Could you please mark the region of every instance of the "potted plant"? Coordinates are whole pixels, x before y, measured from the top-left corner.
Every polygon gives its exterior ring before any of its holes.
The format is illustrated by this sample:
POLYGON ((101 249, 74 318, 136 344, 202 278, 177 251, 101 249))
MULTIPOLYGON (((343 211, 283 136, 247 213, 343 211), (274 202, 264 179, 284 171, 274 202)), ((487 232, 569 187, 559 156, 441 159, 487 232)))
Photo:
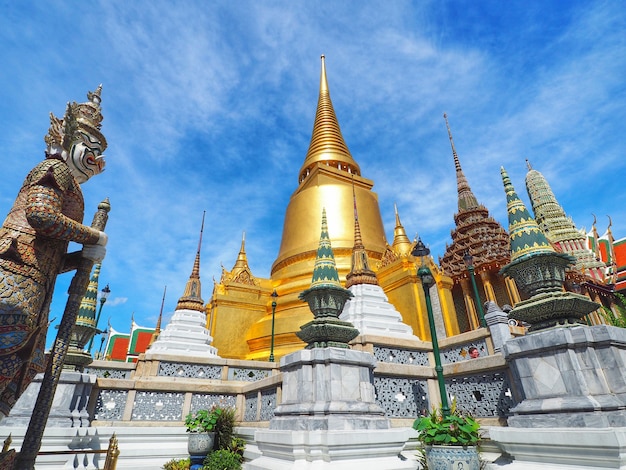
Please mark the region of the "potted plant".
POLYGON ((436 469, 454 469, 461 468, 465 470, 479 470, 480 464, 477 447, 480 440, 480 425, 474 418, 468 415, 464 415, 457 410, 456 401, 453 401, 448 415, 443 414, 441 408, 434 408, 430 413, 415 420, 413 426, 418 432, 418 440, 424 444, 427 468, 436 469))
POLYGON ((198 470, 202 468, 202 463, 204 459, 213 448, 215 437, 215 432, 217 424, 224 410, 218 407, 214 407, 209 410, 205 409, 198 410, 187 415, 185 421, 186 430, 189 434, 188 445, 188 451, 190 455, 191 465, 191 470, 198 470))

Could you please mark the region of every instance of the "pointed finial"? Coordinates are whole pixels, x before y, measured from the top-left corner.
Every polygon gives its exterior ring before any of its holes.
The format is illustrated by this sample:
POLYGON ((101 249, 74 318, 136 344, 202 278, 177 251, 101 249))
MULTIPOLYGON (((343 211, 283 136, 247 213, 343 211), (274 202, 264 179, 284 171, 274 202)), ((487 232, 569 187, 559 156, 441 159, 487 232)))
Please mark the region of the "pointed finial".
POLYGON ((463 172, 460 163, 455 147, 451 131, 447 117, 447 114, 443 114, 446 125, 450 142, 456 171, 458 199, 458 206, 459 212, 465 210, 477 208, 479 205, 477 200, 471 189, 463 172))
POLYGON ((181 310, 186 309, 204 312, 204 302, 201 297, 200 266, 200 256, 202 240, 206 211, 203 211, 202 221, 197 252, 195 258, 192 272, 186 284, 183 296, 178 301, 176 309, 181 310))
POLYGON ((532 167, 528 159, 526 159, 526 163, 527 165, 528 171, 531 171, 532 169, 532 167))
POLYGON ((161 331, 162 315, 163 315, 164 303, 166 295, 167 286, 165 286, 164 289, 161 306, 159 315, 157 321, 156 326, 149 343, 148 348, 157 340, 159 336, 161 331))
POLYGON ((321 54, 321 66, 320 87, 320 93, 329 91, 327 79, 326 75, 325 60, 325 55, 321 54))
POLYGON ((455 149, 454 143, 451 131, 447 117, 446 113, 443 114, 443 115, 446 125, 449 138, 453 155, 457 171, 461 171, 460 162, 459 162, 457 153, 455 149))

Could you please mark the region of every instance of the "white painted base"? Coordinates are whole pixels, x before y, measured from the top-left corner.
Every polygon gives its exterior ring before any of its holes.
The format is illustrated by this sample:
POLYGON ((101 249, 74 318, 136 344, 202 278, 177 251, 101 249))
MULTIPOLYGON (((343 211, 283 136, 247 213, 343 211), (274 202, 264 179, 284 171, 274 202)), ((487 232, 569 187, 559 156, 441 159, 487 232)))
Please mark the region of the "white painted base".
POLYGON ((505 452, 511 456, 513 460, 508 462, 502 458, 488 465, 487 470, 529 470, 533 469, 552 470, 615 469, 626 470, 626 428, 532 428, 490 427, 489 432, 490 438, 505 452))
POLYGON ((399 457, 410 434, 410 430, 406 428, 391 429, 371 431, 297 431, 275 430, 258 430, 255 434, 256 444, 262 456, 245 464, 245 470, 411 470, 416 469, 416 461, 399 457))

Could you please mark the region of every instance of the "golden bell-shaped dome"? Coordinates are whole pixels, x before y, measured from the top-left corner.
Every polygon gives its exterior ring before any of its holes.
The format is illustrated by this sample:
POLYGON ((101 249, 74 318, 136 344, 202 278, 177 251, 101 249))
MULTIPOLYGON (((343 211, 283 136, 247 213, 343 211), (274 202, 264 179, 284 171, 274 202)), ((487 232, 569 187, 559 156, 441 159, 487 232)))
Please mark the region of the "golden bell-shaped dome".
MULTIPOLYGON (((360 168, 352 157, 342 136, 329 94, 323 55, 318 106, 310 146, 299 175, 299 186, 292 195, 286 211, 281 244, 278 255, 271 269, 271 283, 278 293, 275 321, 275 352, 278 357, 301 348, 305 345, 295 335, 302 325, 314 318, 307 305, 297 298, 299 294, 310 287, 319 238, 320 215, 325 206, 328 220, 329 234, 341 283, 345 284, 346 275, 350 272, 354 242, 354 196, 359 204, 359 220, 363 244, 368 255, 374 261, 380 260, 385 249, 385 235, 377 195, 371 191, 374 182, 360 176, 360 168)), ((271 316, 269 315, 252 325, 247 335, 250 352, 249 359, 267 358, 266 341, 261 340, 271 335, 271 316)))

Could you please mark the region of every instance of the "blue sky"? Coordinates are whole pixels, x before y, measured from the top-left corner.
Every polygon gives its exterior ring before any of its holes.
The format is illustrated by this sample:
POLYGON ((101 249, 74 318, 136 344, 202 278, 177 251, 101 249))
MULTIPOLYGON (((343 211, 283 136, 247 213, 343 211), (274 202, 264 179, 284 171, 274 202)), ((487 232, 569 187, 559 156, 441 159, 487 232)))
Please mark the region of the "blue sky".
MULTIPOLYGON (((203 211, 207 211, 201 266, 204 300, 208 300, 222 263, 228 270, 234 265, 244 230, 249 262, 254 275, 266 278, 279 249, 284 213, 310 140, 319 87, 320 55, 325 53, 330 93, 345 139, 364 176, 374 180, 388 239, 393 235, 395 202, 409 236, 419 233, 436 258, 444 253, 457 208, 455 172, 442 113, 447 112, 464 173, 478 199, 507 229, 505 199, 499 169, 504 165, 525 202, 526 158, 547 177, 560 203, 578 226, 589 228, 596 213, 601 234, 612 216, 615 237, 626 237, 624 180, 626 176, 625 140, 626 130, 626 10, 622 1, 333 1, 125 1, 44 2, 32 1, 0 1, 0 151, 3 157, 0 211, 6 215, 27 172, 42 159, 49 111, 62 116, 66 101, 84 101, 86 92, 103 83, 103 131, 108 141, 106 172, 83 185, 88 224, 99 201, 109 196, 112 208, 107 229, 110 239, 101 274, 101 287, 108 282, 112 292, 101 317, 119 331, 129 331, 132 313, 141 326, 155 325, 166 284, 165 317, 171 316, 193 266, 203 211)), ((59 277, 50 318, 61 319, 71 274, 59 277)))

